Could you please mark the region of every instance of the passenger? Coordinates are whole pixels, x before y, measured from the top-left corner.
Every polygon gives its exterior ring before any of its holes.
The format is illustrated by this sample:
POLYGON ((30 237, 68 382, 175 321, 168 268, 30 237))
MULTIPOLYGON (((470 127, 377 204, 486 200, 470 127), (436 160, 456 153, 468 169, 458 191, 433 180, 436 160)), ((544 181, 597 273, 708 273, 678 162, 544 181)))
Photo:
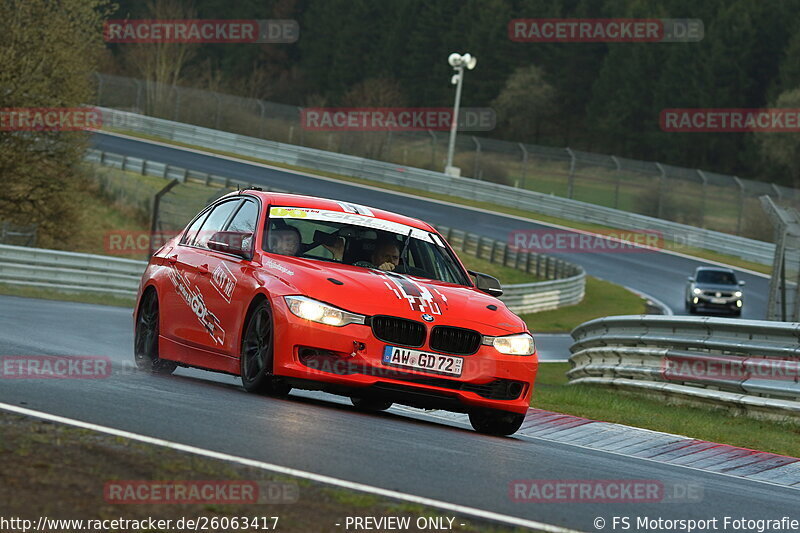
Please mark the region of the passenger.
POLYGON ((393 271, 399 265, 400 257, 400 250, 398 245, 394 242, 389 241, 385 241, 377 244, 376 248, 373 253, 370 261, 358 261, 353 265, 368 268, 379 269, 385 271, 393 271))
MULTIPOLYGON (((297 255, 301 244, 301 235, 299 230, 295 227, 288 225, 284 225, 271 229, 268 234, 268 241, 269 251, 277 254, 295 256, 297 255)), ((336 237, 335 241, 331 244, 323 244, 323 247, 330 251, 334 260, 338 261, 342 260, 345 244, 344 237, 336 237)))

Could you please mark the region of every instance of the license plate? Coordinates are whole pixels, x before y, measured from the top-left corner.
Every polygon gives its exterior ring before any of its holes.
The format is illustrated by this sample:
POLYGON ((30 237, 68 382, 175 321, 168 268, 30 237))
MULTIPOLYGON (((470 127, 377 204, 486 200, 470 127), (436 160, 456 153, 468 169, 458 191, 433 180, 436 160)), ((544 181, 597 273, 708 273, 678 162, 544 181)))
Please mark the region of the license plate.
POLYGON ((463 358, 439 354, 429 353, 388 345, 384 348, 383 363, 387 365, 404 367, 456 376, 462 375, 463 358))
POLYGON ((711 303, 718 304, 722 304, 726 303, 726 300, 723 298, 711 298, 711 303))

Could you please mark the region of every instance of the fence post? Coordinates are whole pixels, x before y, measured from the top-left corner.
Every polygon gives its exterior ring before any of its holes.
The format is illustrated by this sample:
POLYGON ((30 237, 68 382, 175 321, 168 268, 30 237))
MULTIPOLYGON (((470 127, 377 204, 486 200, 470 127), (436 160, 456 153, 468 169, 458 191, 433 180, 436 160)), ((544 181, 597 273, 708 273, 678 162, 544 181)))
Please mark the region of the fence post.
POLYGON ((477 179, 482 179, 479 164, 481 153, 481 144, 475 136, 472 136, 472 139, 476 146, 473 169, 473 177, 477 179))
POLYGON ((568 198, 572 199, 574 194, 574 181, 576 166, 576 158, 574 153, 568 146, 565 150, 571 158, 570 163, 568 179, 568 198))
POLYGON ((97 100, 96 100, 98 105, 102 105, 103 82, 103 79, 101 75, 96 72, 92 73, 97 80, 98 82, 97 96, 97 100))
POLYGON ((179 183, 177 179, 173 179, 172 181, 154 195, 153 199, 151 219, 151 231, 149 241, 149 255, 152 256, 154 252, 153 245, 154 236, 157 230, 159 217, 160 199, 168 192, 179 183))
POLYGON ((742 231, 743 213, 745 205, 745 189, 744 185, 741 180, 737 176, 733 176, 733 180, 735 181, 739 188, 739 208, 737 218, 737 229, 736 234, 740 236, 742 231))
POLYGON ((141 80, 135 79, 134 81, 136 88, 136 106, 137 112, 142 112, 143 106, 142 102, 143 96, 143 84, 141 80))
POLYGON ((664 219, 663 213, 665 188, 666 173, 664 167, 660 163, 656 162, 655 164, 658 169, 660 173, 658 195, 657 214, 657 218, 664 219))
POLYGON ((431 169, 437 169, 436 158, 436 148, 437 140, 434 132, 430 129, 426 131, 431 135, 431 169))
MULTIPOLYGON (((266 111, 266 107, 262 100, 255 100, 258 104, 260 109, 259 130, 259 137, 263 139, 264 137, 263 129, 264 127, 264 116, 266 111)), ((289 144, 291 144, 291 128, 290 133, 289 144)))
POLYGON ((620 173, 621 171, 621 165, 618 158, 612 155, 611 158, 615 165, 616 169, 616 174, 614 196, 614 203, 613 207, 617 210, 619 203, 619 192, 621 177, 620 173))
POLYGON ((522 179, 521 188, 526 189, 526 180, 527 168, 529 156, 528 151, 522 143, 517 143, 521 150, 523 155, 522 166, 522 179))
POLYGON ((707 177, 703 171, 697 168, 697 172, 700 177, 702 181, 701 211, 701 226, 705 228, 705 227, 707 192, 708 181, 707 177))
POLYGON ((531 253, 526 251, 525 256, 526 254, 525 267, 525 272, 530 274, 531 270, 531 253))

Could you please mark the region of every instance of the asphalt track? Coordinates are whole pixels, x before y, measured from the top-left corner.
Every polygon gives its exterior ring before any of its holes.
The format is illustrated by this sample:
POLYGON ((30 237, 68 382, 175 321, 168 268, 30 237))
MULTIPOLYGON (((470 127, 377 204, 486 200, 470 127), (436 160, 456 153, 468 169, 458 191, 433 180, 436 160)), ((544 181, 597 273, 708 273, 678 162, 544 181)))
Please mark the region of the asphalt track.
POLYGON ((609 520, 613 516, 711 519, 726 516, 773 519, 796 513, 799 491, 792 489, 561 444, 537 438, 495 438, 476 434, 466 424, 434 418, 416 410, 394 408, 388 413, 373 415, 358 413, 343 399, 318 393, 294 393, 287 399, 275 399, 246 394, 235 378, 197 370, 179 369, 173 377, 152 376, 136 371, 132 364, 131 310, 122 308, 0 296, 0 355, 101 355, 111 358, 114 371, 109 378, 89 380, 56 380, 4 379, 0 385, 0 402, 224 453, 513 516, 593 532, 592 520, 599 516, 609 520), (521 479, 625 479, 658 480, 668 485, 692 483, 702 487, 702 500, 685 503, 516 503, 509 498, 509 483, 521 479))
MULTIPOLYGON (((323 180, 288 171, 197 152, 163 144, 106 134, 96 133, 92 138, 95 147, 102 150, 165 163, 172 165, 289 190, 299 193, 340 199, 394 211, 430 222, 468 231, 507 242, 513 230, 546 230, 548 226, 505 215, 439 203, 415 196, 359 186, 336 180, 323 180)), ((676 314, 684 314, 683 293, 687 276, 691 275, 696 267, 708 263, 701 260, 655 251, 640 252, 554 253, 553 255, 582 265, 590 275, 626 286, 657 299, 665 304, 676 314)), ((746 281, 745 303, 742 318, 765 319, 768 293, 768 278, 740 271, 739 278, 746 281)))

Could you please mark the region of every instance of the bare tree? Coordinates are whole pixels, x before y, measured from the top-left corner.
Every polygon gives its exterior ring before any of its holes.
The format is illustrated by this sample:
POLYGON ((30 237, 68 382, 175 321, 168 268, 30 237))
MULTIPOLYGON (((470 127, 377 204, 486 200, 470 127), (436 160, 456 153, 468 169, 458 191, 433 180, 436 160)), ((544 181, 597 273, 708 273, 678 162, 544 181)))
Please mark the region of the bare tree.
MULTIPOLYGON (((157 42, 152 43, 128 44, 123 54, 125 62, 131 65, 146 82, 146 112, 160 116, 168 114, 170 94, 181 79, 186 64, 193 58, 198 44, 182 42, 157 42)), ((196 18, 196 12, 192 2, 183 2, 179 0, 148 0, 147 7, 149 18, 157 20, 182 20, 196 18)))

